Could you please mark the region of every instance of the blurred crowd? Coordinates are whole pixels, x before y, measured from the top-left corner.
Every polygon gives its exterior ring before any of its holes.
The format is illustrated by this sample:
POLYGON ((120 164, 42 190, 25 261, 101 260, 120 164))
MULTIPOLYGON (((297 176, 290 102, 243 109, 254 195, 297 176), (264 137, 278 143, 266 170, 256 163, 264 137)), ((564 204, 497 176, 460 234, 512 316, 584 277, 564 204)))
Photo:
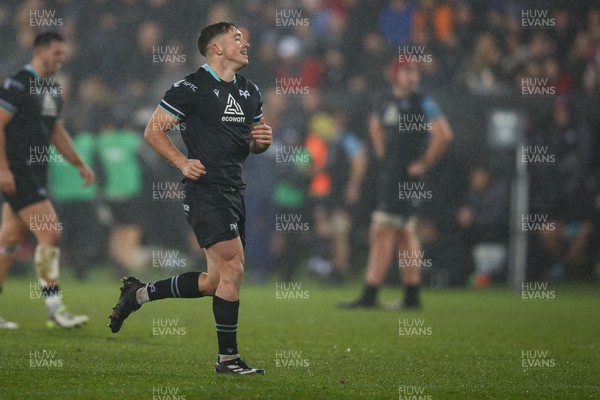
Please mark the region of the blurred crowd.
MULTIPOLYGON (((249 158, 246 171, 249 222, 247 254, 248 271, 259 281, 277 272, 287 281, 302 267, 337 281, 363 267, 360 255, 367 247, 367 232, 376 176, 366 123, 372 96, 389 86, 388 65, 401 54, 423 56, 421 89, 428 94, 463 98, 522 97, 532 85, 545 94, 546 114, 526 113, 527 149, 540 147, 554 161, 530 163, 530 214, 547 216, 555 228, 529 234, 531 277, 589 277, 596 274, 600 197, 600 124, 596 109, 575 109, 575 104, 596 104, 600 95, 600 7, 595 1, 439 0, 253 0, 241 1, 178 0, 6 0, 0 4, 1 49, 0 78, 7 77, 30 60, 32 39, 38 31, 56 29, 68 39, 69 59, 59 77, 66 103, 63 115, 79 149, 88 149, 87 158, 101 176, 97 186, 83 193, 60 181, 67 171, 54 171, 53 188, 65 227, 65 250, 83 278, 86 264, 102 262, 105 253, 121 270, 134 268, 145 260, 139 249, 145 245, 179 248, 202 261, 176 201, 156 201, 156 194, 180 190, 161 183, 178 181, 178 173, 149 151, 141 136, 146 123, 167 88, 204 62, 194 46, 201 27, 222 20, 234 20, 249 40, 251 65, 241 72, 261 88, 266 119, 273 128, 276 142, 265 156, 249 158), (81 229, 98 240, 84 240, 81 229)), ((460 151, 451 152, 429 178, 439 197, 423 207, 419 233, 434 264, 447 267, 445 273, 432 273, 431 283, 462 284, 474 270, 478 286, 507 272, 511 169, 474 149, 484 136, 463 130, 459 116, 447 115, 456 133, 460 151)))

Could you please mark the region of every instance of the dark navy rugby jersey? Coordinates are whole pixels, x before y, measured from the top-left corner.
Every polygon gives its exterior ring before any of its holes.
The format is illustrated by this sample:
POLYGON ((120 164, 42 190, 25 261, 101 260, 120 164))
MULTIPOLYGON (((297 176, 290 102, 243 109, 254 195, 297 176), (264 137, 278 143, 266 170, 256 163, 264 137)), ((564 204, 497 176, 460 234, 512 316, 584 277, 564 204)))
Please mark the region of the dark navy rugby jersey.
POLYGON ((399 99, 395 97, 392 91, 388 90, 375 101, 373 112, 382 125, 384 133, 385 155, 380 165, 381 169, 378 178, 379 192, 384 191, 392 194, 388 197, 393 197, 393 192, 397 194, 399 182, 409 182, 415 180, 407 174, 407 168, 410 163, 419 160, 423 155, 428 143, 432 122, 439 117, 443 116, 442 112, 435 101, 429 97, 418 93, 414 93, 399 99))
POLYGON ((40 156, 39 152, 48 152, 52 132, 55 124, 60 118, 62 106, 61 89, 53 78, 42 78, 30 65, 26 65, 23 69, 12 77, 6 79, 0 89, 0 106, 12 114, 12 119, 5 128, 7 157, 11 168, 29 164, 33 156, 40 156))
POLYGON ((250 133, 252 125, 259 122, 262 115, 262 100, 260 92, 256 85, 237 73, 233 82, 223 82, 208 64, 205 64, 194 73, 177 82, 168 90, 160 104, 162 109, 180 120, 180 131, 188 152, 188 159, 199 159, 206 168, 206 175, 193 182, 198 184, 213 183, 237 187, 245 186, 242 177, 242 165, 249 154, 250 133))

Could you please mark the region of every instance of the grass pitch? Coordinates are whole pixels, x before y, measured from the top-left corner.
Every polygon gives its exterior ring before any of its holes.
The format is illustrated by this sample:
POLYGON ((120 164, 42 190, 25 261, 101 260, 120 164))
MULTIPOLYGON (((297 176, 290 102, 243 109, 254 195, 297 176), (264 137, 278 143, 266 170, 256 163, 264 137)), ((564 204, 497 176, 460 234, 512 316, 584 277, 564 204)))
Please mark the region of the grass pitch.
MULTIPOLYGON (((67 279, 61 287, 66 303, 72 312, 89 314, 91 321, 85 328, 69 331, 45 328, 45 306, 29 291, 34 279, 10 277, 0 298, 0 315, 21 325, 19 330, 0 332, 0 399, 179 399, 428 399, 600 399, 600 291, 598 285, 551 285, 545 290, 554 292, 553 299, 523 300, 520 294, 503 289, 477 290, 423 290, 424 310, 416 312, 373 310, 341 311, 334 308, 337 301, 355 298, 360 289, 358 283, 330 289, 310 280, 303 280, 300 286, 276 288, 276 283, 243 287, 239 331, 240 352, 250 365, 267 370, 265 376, 221 376, 211 372, 216 355, 216 337, 210 299, 172 299, 146 304, 126 321, 120 334, 110 334, 107 317, 118 296, 119 281, 101 277, 84 284, 67 279)), ((399 288, 385 288, 380 295, 382 302, 399 297, 399 288)))

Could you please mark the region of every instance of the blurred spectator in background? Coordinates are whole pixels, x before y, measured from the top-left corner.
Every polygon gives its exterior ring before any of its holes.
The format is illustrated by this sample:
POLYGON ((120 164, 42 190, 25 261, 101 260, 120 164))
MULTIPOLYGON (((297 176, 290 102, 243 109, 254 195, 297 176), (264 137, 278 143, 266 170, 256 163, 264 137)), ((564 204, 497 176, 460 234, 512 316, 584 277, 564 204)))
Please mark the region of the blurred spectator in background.
POLYGON ((332 266, 332 270, 328 279, 331 283, 339 283, 347 276, 350 269, 351 260, 354 254, 351 247, 351 235, 353 231, 353 216, 356 211, 367 166, 368 158, 365 147, 355 133, 351 131, 347 124, 347 112, 343 109, 338 109, 333 113, 334 123, 333 136, 329 144, 327 159, 327 168, 330 172, 331 182, 331 194, 329 200, 329 238, 331 249, 330 259, 332 266))
POLYGON ((78 104, 77 110, 71 115, 76 131, 96 132, 107 119, 107 115, 112 117, 112 112, 114 97, 113 93, 107 88, 104 80, 97 76, 90 76, 82 81, 79 85, 77 94, 78 104))
POLYGON ((142 218, 138 205, 143 188, 142 166, 140 164, 139 154, 142 138, 140 134, 125 129, 115 128, 108 128, 99 133, 97 148, 103 172, 103 187, 102 198, 110 209, 113 227, 109 242, 109 251, 119 276, 135 269, 140 263, 138 250, 142 240, 142 231, 140 225, 142 218))
POLYGON ((497 94, 507 89, 503 87, 500 77, 500 68, 499 63, 501 54, 496 44, 494 36, 490 33, 482 33, 476 39, 473 50, 469 59, 468 58, 460 69, 463 74, 461 79, 462 83, 472 94, 479 95, 484 95, 497 94))
POLYGON ((576 31, 574 24, 572 22, 573 15, 571 15, 567 9, 557 9, 553 14, 555 21, 554 29, 550 31, 553 40, 556 44, 556 49, 555 54, 558 59, 563 60, 567 59, 570 47, 575 37, 576 31))
POLYGON ((505 35, 504 42, 504 53, 499 63, 502 76, 505 80, 511 82, 515 81, 516 74, 520 70, 527 60, 528 54, 526 47, 521 40, 521 35, 515 33, 505 35))
POLYGON ((556 205, 552 215, 554 223, 553 228, 540 232, 541 245, 548 253, 551 258, 550 276, 555 279, 582 277, 591 273, 592 262, 588 257, 591 238, 595 228, 593 224, 593 201, 592 152, 592 135, 587 125, 574 122, 573 111, 566 96, 558 96, 555 102, 552 123, 549 129, 549 134, 552 139, 552 148, 556 157, 556 173, 545 178, 552 182, 554 204, 556 205))
POLYGON ((328 216, 328 205, 332 191, 331 184, 331 174, 327 167, 328 159, 329 145, 334 133, 334 125, 333 118, 328 113, 321 111, 314 114, 309 121, 309 128, 305 144, 306 150, 310 156, 310 179, 308 191, 313 227, 311 246, 311 257, 308 262, 309 270, 321 276, 328 276, 332 271, 332 266, 328 256, 328 238, 330 234, 330 222, 328 216))
MULTIPOLYGON (((273 166, 276 161, 277 146, 269 148, 261 157, 250 157, 245 161, 243 175, 244 181, 254 183, 246 187, 244 195, 247 219, 246 226, 246 233, 245 256, 248 278, 253 281, 260 282, 267 280, 273 268, 272 246, 275 215, 275 205, 273 199, 273 189, 275 185, 276 172, 273 166)), ((276 137, 284 125, 284 115, 287 105, 285 98, 279 97, 274 89, 270 89, 263 94, 263 106, 265 119, 270 125, 276 137)))
POLYGON ((418 8, 414 15, 412 27, 413 30, 431 30, 435 36, 435 40, 441 43, 451 40, 454 33, 454 14, 452 9, 446 1, 440 0, 420 0, 418 8))
POLYGON ((584 76, 592 53, 593 43, 588 33, 584 31, 580 31, 577 35, 572 45, 570 53, 567 61, 569 74, 573 80, 574 88, 580 90, 584 89, 584 76))
POLYGON ((384 65, 389 59, 390 53, 381 36, 375 32, 368 32, 362 39, 362 44, 360 52, 361 56, 353 58, 358 70, 365 78, 367 86, 372 90, 382 89, 386 83, 384 79, 382 79, 381 71, 377 68, 373 68, 373 65, 384 65))
POLYGON ((403 45, 409 43, 411 28, 412 30, 413 17, 415 10, 414 0, 390 0, 388 6, 381 11, 379 18, 379 29, 382 36, 390 46, 396 46, 403 45))
MULTIPOLYGON (((469 105, 470 95, 495 96, 481 106, 487 110, 517 99, 497 96, 521 94, 522 78, 543 80, 559 94, 588 95, 571 118, 575 126, 581 126, 582 117, 593 118, 600 92, 600 9, 595 1, 529 3, 516 1, 428 0, 251 0, 237 3, 205 0, 91 0, 84 2, 73 0, 3 0, 0 5, 0 33, 4 39, 0 44, 0 77, 5 78, 28 61, 33 38, 39 28, 31 20, 31 10, 38 10, 39 23, 63 22, 55 28, 65 35, 70 60, 59 80, 72 86, 64 117, 75 132, 99 132, 109 115, 120 125, 126 122, 135 129, 146 122, 157 100, 190 64, 202 64, 202 60, 191 60, 199 25, 222 20, 236 20, 249 39, 256 62, 248 67, 247 75, 267 93, 270 87, 280 91, 277 97, 285 105, 275 139, 282 146, 295 146, 303 155, 309 117, 322 109, 320 97, 334 109, 348 107, 348 128, 364 140, 367 136, 365 103, 370 102, 372 94, 389 85, 380 72, 390 57, 399 55, 399 46, 413 46, 432 56, 431 62, 422 64, 422 89, 437 91, 441 103, 456 105, 457 121, 473 128, 459 137, 457 143, 461 157, 469 157, 480 148, 482 140, 472 125, 478 117, 460 112, 469 105), (556 23, 546 29, 523 26, 521 10, 526 7, 546 10, 556 23), (190 58, 183 62, 154 62, 156 55, 166 57, 171 50, 190 58), (292 26, 277 25, 277 18, 284 12, 301 24, 292 26), (299 89, 310 92, 294 97, 281 91, 299 89)), ((306 208, 306 165, 274 163, 275 184, 260 195, 271 189, 278 212, 311 214, 306 208)), ((303 263, 306 236, 274 232, 273 249, 277 266, 290 279, 294 266, 303 263)), ((358 248, 364 244, 369 222, 368 212, 374 201, 371 179, 365 182, 365 192, 355 219, 358 248)), ((551 145, 547 130, 534 127, 537 145, 551 145)), ((152 234, 151 226, 143 226, 149 233, 147 239, 178 241, 178 236, 152 234)), ((545 110, 552 112, 545 99, 535 99, 535 113, 545 110)), ((545 245, 534 260, 541 265, 556 264, 541 260, 549 254, 545 245)), ((155 179, 149 165, 142 165, 144 180, 155 179)), ((465 172, 457 172, 450 180, 464 182, 465 172)), ((589 133, 593 136, 600 128, 600 122, 596 121, 589 133)), ((438 236, 446 240, 446 231, 438 226, 438 236)), ((553 175, 543 170, 537 180, 553 175)), ((455 161, 447 168, 459 170, 455 161)), ((169 218, 170 213, 162 213, 159 218, 169 218)), ((172 181, 173 177, 156 179, 172 181)))
POLYGON ((457 215, 458 226, 463 229, 464 241, 470 249, 475 267, 474 286, 479 287, 485 287, 489 285, 494 275, 498 275, 505 267, 507 252, 506 246, 508 238, 509 204, 509 187, 505 180, 494 178, 491 171, 483 165, 478 165, 471 168, 469 190, 464 203, 459 209, 457 215))
MULTIPOLYGON (((101 243, 101 232, 99 223, 97 219, 97 182, 87 187, 82 186, 83 180, 75 167, 64 161, 49 164, 49 177, 50 191, 58 214, 63 223, 63 229, 61 241, 63 250, 62 255, 68 265, 72 267, 78 279, 85 280, 89 279, 89 269, 92 264, 97 261, 102 248, 97 244, 101 243)), ((96 139, 95 134, 88 132, 82 132, 73 136, 73 145, 83 161, 92 168, 95 168, 95 153, 96 139)))

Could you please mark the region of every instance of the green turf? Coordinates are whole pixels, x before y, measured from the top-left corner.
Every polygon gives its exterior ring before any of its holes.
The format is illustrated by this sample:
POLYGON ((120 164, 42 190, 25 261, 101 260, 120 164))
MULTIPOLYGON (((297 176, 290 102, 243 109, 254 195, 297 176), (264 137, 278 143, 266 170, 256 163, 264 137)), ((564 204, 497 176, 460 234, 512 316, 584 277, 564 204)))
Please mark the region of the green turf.
MULTIPOLYGON (((518 294, 502 289, 478 290, 427 290, 423 291, 424 309, 418 312, 362 311, 339 311, 334 308, 337 301, 354 297, 360 288, 357 284, 330 289, 309 280, 302 281, 302 291, 307 290, 308 299, 276 300, 275 283, 243 288, 239 338, 241 355, 253 366, 266 369, 265 376, 217 376, 211 371, 217 349, 210 299, 168 300, 147 304, 127 321, 119 334, 110 334, 106 317, 117 299, 118 283, 107 278, 96 278, 93 283, 81 284, 69 279, 61 286, 71 311, 90 314, 91 321, 85 328, 71 331, 49 330, 44 325, 45 309, 40 300, 30 300, 29 281, 25 278, 10 278, 0 299, 0 315, 21 325, 17 331, 0 331, 0 399, 326 399, 559 399, 600 398, 600 300, 598 285, 550 286, 557 296, 553 300, 523 301, 518 294), (420 335, 400 335, 399 319, 422 322, 420 335), (153 336, 153 320, 157 317, 161 323, 177 323, 172 335, 153 336), (529 362, 542 365, 523 369, 522 351, 546 351, 545 357, 534 358, 529 362), (41 361, 31 358, 31 352, 42 356, 41 361), (37 362, 50 366, 31 367, 37 362)), ((381 297, 383 301, 395 298, 399 289, 385 288, 381 297)))

